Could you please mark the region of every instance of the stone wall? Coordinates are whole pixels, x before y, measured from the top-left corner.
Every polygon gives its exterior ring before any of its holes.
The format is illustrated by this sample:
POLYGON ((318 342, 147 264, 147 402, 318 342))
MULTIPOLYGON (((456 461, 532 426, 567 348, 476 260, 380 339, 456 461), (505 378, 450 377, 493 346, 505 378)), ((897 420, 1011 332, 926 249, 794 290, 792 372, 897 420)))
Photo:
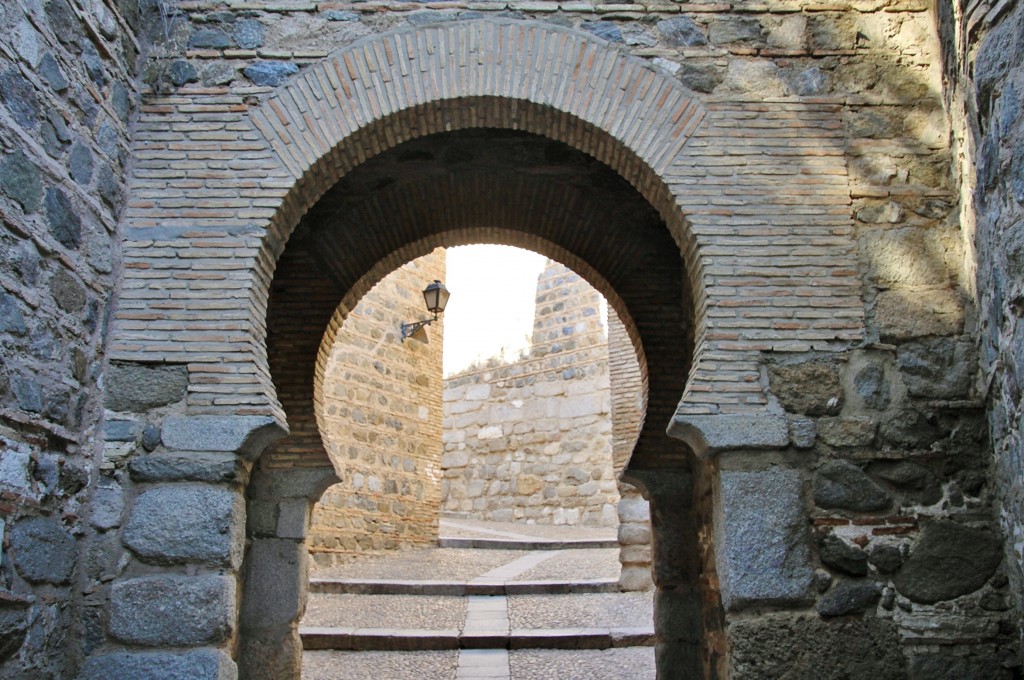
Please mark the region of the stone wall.
POLYGON ((513 363, 491 362, 446 378, 444 392, 444 437, 442 511, 450 515, 479 517, 494 521, 523 521, 542 524, 612 526, 617 524, 616 505, 619 498, 613 466, 607 332, 601 319, 601 295, 566 266, 549 261, 543 273, 538 277, 533 336, 528 355, 513 363))
POLYGON ((400 324, 426 318, 421 291, 431 280, 445 280, 444 250, 438 249, 430 256, 419 258, 388 275, 353 308, 334 340, 323 385, 319 417, 324 444, 342 482, 329 488, 314 508, 307 544, 316 564, 329 564, 385 550, 430 545, 436 543, 441 484, 442 360, 443 317, 426 328, 428 343, 416 339, 400 340, 400 324))
POLYGON ((958 178, 960 182, 967 254, 963 275, 977 309, 977 337, 972 349, 977 349, 982 367, 978 396, 984 398, 989 436, 994 456, 992 472, 1014 606, 1019 609, 1024 588, 1024 438, 1021 387, 1024 383, 1024 227, 1024 128, 1021 97, 1024 92, 1024 4, 1018 2, 940 3, 938 20, 942 31, 947 88, 945 92, 953 126, 958 178))
POLYGON ((110 532, 120 524, 124 475, 115 456, 139 437, 142 425, 109 419, 105 429, 110 455, 104 456, 102 386, 109 317, 120 272, 118 221, 124 202, 125 170, 130 161, 129 121, 136 109, 137 91, 133 80, 139 55, 134 3, 78 3, 64 0, 32 3, 5 2, 0 11, 0 320, 0 676, 11 678, 73 678, 83 657, 101 641, 105 581, 118 569, 116 545, 110 550, 110 532))

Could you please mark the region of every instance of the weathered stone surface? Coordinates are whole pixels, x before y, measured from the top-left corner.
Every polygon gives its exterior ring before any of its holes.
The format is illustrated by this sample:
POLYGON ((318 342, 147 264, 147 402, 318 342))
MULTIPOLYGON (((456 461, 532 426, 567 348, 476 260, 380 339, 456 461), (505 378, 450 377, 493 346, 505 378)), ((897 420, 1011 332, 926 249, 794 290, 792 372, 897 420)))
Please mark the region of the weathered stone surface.
POLYGON ((16 122, 27 129, 35 128, 38 123, 39 109, 38 98, 30 82, 25 79, 17 69, 11 68, 0 72, 0 97, 16 122))
POLYGON ((109 410, 127 412, 144 412, 157 407, 177 402, 184 399, 188 385, 187 367, 180 365, 153 365, 113 363, 108 368, 106 374, 107 389, 105 393, 105 405, 109 410))
POLYGON ((138 435, 140 429, 138 421, 128 420, 108 420, 104 422, 104 441, 129 442, 134 442, 138 435))
POLYGON ((81 218, 76 211, 65 193, 60 188, 51 188, 46 191, 45 202, 47 221, 51 235, 64 246, 70 248, 76 248, 80 245, 81 237, 81 218))
POLYGON ((840 580, 826 593, 821 597, 816 606, 817 612, 824 617, 833 617, 862 612, 877 602, 881 595, 882 586, 874 581, 854 581, 840 580))
POLYGON ((948 520, 935 520, 923 525, 921 537, 893 582, 899 592, 913 601, 926 604, 952 599, 979 590, 995 572, 1002 560, 1002 553, 998 537, 989 531, 967 526, 948 520))
POLYGON ((730 18, 713 21, 710 26, 710 42, 715 45, 735 43, 763 43, 764 37, 760 23, 756 19, 740 18, 730 18))
POLYGON ((910 291, 897 289, 880 292, 876 300, 875 317, 883 340, 900 341, 926 336, 956 335, 961 331, 963 324, 963 307, 955 291, 951 290, 910 291))
POLYGON ((0 664, 18 652, 25 639, 29 625, 28 616, 28 602, 0 602, 0 664))
POLYGON ((43 199, 43 187, 38 167, 27 158, 24 153, 18 151, 4 156, 0 163, 0 191, 19 203, 26 213, 35 213, 41 208, 43 199))
POLYGON ((51 53, 46 53, 41 59, 38 68, 38 72, 54 92, 62 92, 66 91, 69 85, 68 81, 56 60, 51 53))
POLYGON ((324 14, 328 21, 359 21, 361 17, 358 13, 349 11, 335 10, 330 10, 324 13, 324 14))
POLYGON ((117 651, 88 657, 78 680, 113 680, 117 678, 131 678, 135 680, 239 680, 238 668, 227 654, 218 649, 194 649, 186 652, 156 651, 117 651))
POLYGON ((73 180, 79 184, 84 185, 88 185, 92 178, 93 174, 94 163, 92 153, 88 146, 82 143, 76 143, 72 147, 68 157, 68 167, 73 180))
POLYGON ((854 379, 854 386, 857 393, 863 401, 865 406, 873 410, 885 410, 891 404, 891 389, 883 367, 876 364, 869 364, 858 371, 854 379))
POLYGON ((298 72, 298 67, 293 64, 288 62, 272 61, 262 61, 254 64, 243 69, 243 74, 256 85, 275 87, 279 85, 290 76, 298 72))
POLYGON ((994 654, 964 657, 945 654, 916 654, 910 657, 907 680, 1009 680, 1014 676, 1013 669, 1007 667, 1003 660, 994 654))
POLYGON ((768 367, 769 378, 772 392, 787 411, 807 415, 822 415, 836 413, 841 408, 843 396, 838 368, 834 361, 827 359, 813 359, 791 364, 773 364, 768 367))
POLYGON ((209 563, 227 566, 237 566, 241 561, 244 537, 244 503, 241 494, 229 488, 202 484, 184 483, 155 487, 142 492, 132 506, 123 537, 125 544, 143 561, 162 564, 175 563, 209 563))
POLYGON ((868 465, 867 471, 873 476, 883 480, 896 487, 901 496, 906 497, 917 504, 926 505, 932 505, 942 499, 943 495, 940 479, 928 468, 912 461, 876 461, 868 465))
POLYGON ((28 581, 60 585, 68 582, 73 572, 76 556, 76 548, 75 541, 59 518, 39 516, 21 519, 14 524, 10 531, 9 553, 12 561, 19 574, 28 581))
POLYGON ((760 415, 756 416, 728 415, 723 414, 711 416, 678 416, 674 417, 667 431, 669 435, 684 440, 699 456, 706 456, 717 452, 744 449, 780 448, 789 443, 788 423, 785 417, 780 415, 760 415))
POLYGON ((85 288, 74 275, 65 269, 61 268, 54 275, 50 283, 50 292, 60 308, 68 313, 76 313, 81 311, 85 306, 87 300, 85 288))
POLYGON ((700 65, 683 63, 676 73, 678 79, 688 88, 696 92, 705 93, 712 93, 724 82, 726 68, 712 64, 706 65, 700 65))
POLYGON ((115 582, 111 590, 110 617, 109 629, 112 636, 126 643, 147 646, 190 646, 223 641, 231 634, 235 615, 235 579, 230 576, 192 576, 160 575, 115 582))
POLYGON ((833 460, 825 463, 816 472, 813 483, 813 500, 820 508, 846 510, 860 512, 869 512, 887 509, 892 505, 892 500, 888 493, 880 487, 857 466, 845 460, 833 460))
POLYGON ((869 231, 863 238, 864 246, 871 265, 871 274, 880 286, 889 287, 895 285, 922 286, 948 283, 951 275, 949 266, 951 258, 948 252, 950 246, 938 231, 915 228, 877 229, 869 231))
POLYGON ((20 336, 25 335, 28 331, 23 314, 22 314, 17 301, 14 297, 6 293, 0 293, 0 332, 10 333, 16 336, 20 336))
POLYGON ((809 595, 813 571, 810 562, 806 521, 803 516, 801 493, 802 481, 798 470, 773 467, 760 472, 722 471, 720 479, 721 501, 716 520, 716 533, 719 540, 716 553, 723 603, 727 610, 735 611, 744 607, 767 604, 790 604, 806 601, 809 595))
POLYGON ((213 484, 242 483, 248 478, 246 468, 241 459, 233 453, 190 452, 159 454, 133 457, 128 466, 133 480, 139 482, 204 482, 213 484))
POLYGON ((243 19, 235 22, 232 36, 236 45, 242 49, 255 49, 263 45, 265 38, 265 29, 262 23, 253 19, 243 19))
POLYGON ((251 459, 260 454, 269 443, 282 436, 284 432, 273 418, 261 416, 214 417, 197 416, 193 417, 169 417, 164 420, 161 435, 164 444, 169 450, 220 452, 238 452, 251 459))
POLYGON ((816 421, 810 418, 790 417, 788 419, 790 441, 794 447, 804 449, 812 447, 814 443, 817 433, 817 428, 816 421))
POLYGON ((303 591, 308 569, 308 552, 301 541, 282 539, 260 539, 252 542, 245 581, 245 592, 241 623, 243 630, 255 630, 285 626, 297 621, 305 606, 303 591))
POLYGON ((859 546, 849 544, 833 534, 828 534, 819 544, 819 556, 823 564, 827 566, 853 576, 862 576, 867 574, 868 556, 859 546))
POLYGON ((897 546, 881 544, 873 547, 868 556, 869 563, 877 569, 880 573, 887 574, 896 572, 903 565, 903 555, 901 550, 897 546))
POLYGON ((657 29, 667 44, 671 47, 693 47, 707 44, 707 39, 699 26, 690 17, 674 17, 657 22, 657 29))
POLYGON ((751 95, 759 95, 765 97, 778 97, 790 95, 789 86, 784 73, 775 63, 769 61, 751 60, 737 60, 730 62, 725 72, 722 84, 722 91, 731 93, 751 95))
POLYGON ((191 63, 182 59, 171 61, 167 73, 172 86, 179 87, 199 80, 199 76, 197 68, 191 63))
POLYGON ((124 508, 124 490, 116 482, 108 481, 100 485, 93 495, 90 523, 96 528, 104 531, 120 526, 124 508))
POLYGON ((230 36, 220 29, 211 28, 199 30, 192 34, 189 40, 189 47, 192 49, 225 49, 233 46, 233 44, 230 36))
POLYGON ((911 395, 939 399, 963 398, 967 395, 977 370, 977 360, 973 345, 967 341, 959 341, 952 337, 922 339, 901 345, 897 354, 897 361, 903 381, 911 395))
POLYGON ((874 439, 877 425, 874 419, 863 416, 822 418, 817 421, 818 434, 820 439, 828 445, 840 448, 847 447, 861 447, 871 445, 874 439))
POLYGON ((603 21, 582 22, 580 28, 610 42, 623 42, 623 37, 620 29, 616 23, 603 21))
POLYGON ((907 671, 896 626, 892 621, 868 617, 825 621, 815 616, 793 616, 768 614, 754 619, 733 622, 728 629, 731 664, 731 677, 737 680, 765 680, 771 678, 783 678, 795 680, 842 680, 870 678, 874 680, 905 680, 907 671))

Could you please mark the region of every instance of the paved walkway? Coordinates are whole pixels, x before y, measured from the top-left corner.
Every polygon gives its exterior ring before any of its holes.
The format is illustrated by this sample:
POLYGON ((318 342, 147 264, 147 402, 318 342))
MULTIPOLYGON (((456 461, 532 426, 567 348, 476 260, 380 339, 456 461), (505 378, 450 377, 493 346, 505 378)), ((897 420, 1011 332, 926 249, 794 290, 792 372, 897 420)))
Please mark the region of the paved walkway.
POLYGON ((305 648, 303 680, 467 680, 480 678, 513 680, 654 679, 652 594, 617 591, 618 548, 602 547, 614 542, 615 529, 604 529, 488 523, 468 520, 442 520, 442 545, 464 546, 399 552, 393 555, 367 557, 350 564, 314 571, 309 606, 301 628, 305 648))

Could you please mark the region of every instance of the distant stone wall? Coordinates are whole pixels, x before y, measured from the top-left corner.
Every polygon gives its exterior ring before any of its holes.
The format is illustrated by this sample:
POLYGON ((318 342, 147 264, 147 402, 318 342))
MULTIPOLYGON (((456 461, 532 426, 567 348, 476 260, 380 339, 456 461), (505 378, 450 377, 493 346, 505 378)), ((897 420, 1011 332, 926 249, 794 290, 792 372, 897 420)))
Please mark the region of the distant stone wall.
MULTIPOLYGON (((120 271, 118 220, 125 203, 124 177, 129 155, 129 121, 137 106, 135 3, 51 1, 0 3, 0 678, 73 678, 83 657, 103 641, 105 623, 101 614, 110 579, 126 568, 116 530, 121 525, 126 476, 122 460, 142 434, 142 424, 108 416, 106 432, 108 456, 104 456, 102 393, 109 316, 120 271)), ((119 381, 117 369, 107 372, 106 384, 119 381)), ((139 323, 138 312, 122 301, 128 315, 139 323)), ((118 411, 124 404, 107 404, 118 411)))
POLYGON ((537 302, 532 346, 529 355, 517 362, 474 368, 446 379, 444 393, 444 438, 442 511, 500 521, 524 521, 548 524, 616 526, 619 495, 612 460, 612 432, 607 335, 600 318, 601 295, 567 267, 550 261, 537 283, 537 302))
POLYGON ((317 564, 329 564, 384 550, 431 544, 436 541, 440 492, 442 356, 442 319, 427 327, 428 344, 412 339, 400 342, 400 324, 426 317, 421 291, 431 280, 444 280, 445 260, 442 248, 393 272, 367 294, 347 317, 332 347, 325 380, 319 418, 324 444, 342 482, 329 488, 314 508, 307 545, 317 564))

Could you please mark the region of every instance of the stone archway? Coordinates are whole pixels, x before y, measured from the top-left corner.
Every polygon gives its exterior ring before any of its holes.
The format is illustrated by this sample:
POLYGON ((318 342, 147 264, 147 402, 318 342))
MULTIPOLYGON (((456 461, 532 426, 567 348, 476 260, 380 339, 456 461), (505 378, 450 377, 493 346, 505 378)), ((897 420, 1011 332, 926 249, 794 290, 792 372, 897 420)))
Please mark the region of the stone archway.
MULTIPOLYGON (((806 349, 817 339, 856 340, 862 332, 841 138, 832 124, 837 105, 805 102, 771 106, 700 103, 676 81, 592 36, 528 22, 472 21, 386 33, 359 42, 302 71, 250 111, 245 101, 223 106, 223 116, 235 117, 239 140, 222 152, 237 155, 230 168, 216 159, 201 135, 189 136, 175 148, 185 162, 161 179, 163 190, 134 201, 125 217, 125 282, 110 355, 118 361, 179 363, 187 367, 189 382, 185 415, 163 419, 162 455, 179 461, 188 451, 227 458, 240 453, 228 477, 184 467, 161 468, 138 497, 187 484, 196 504, 216 496, 232 536, 223 558, 202 560, 227 574, 216 581, 220 615, 188 644, 230 649, 238 636, 231 577, 237 576, 243 514, 237 508, 253 459, 289 425, 298 436, 304 424, 283 409, 266 352, 268 302, 302 218, 339 179, 364 162, 408 140, 452 130, 483 128, 520 130, 564 144, 595 158, 623 178, 658 214, 679 270, 677 308, 686 310, 688 326, 631 328, 632 344, 648 363, 649 412, 628 472, 651 496, 660 568, 659 666, 678 669, 694 663, 702 623, 672 613, 699 610, 695 573, 714 553, 692 551, 698 526, 689 508, 691 488, 710 504, 709 477, 700 465, 695 488, 689 451, 665 435, 664 425, 702 456, 720 450, 783 447, 788 441, 784 417, 771 413, 759 382, 758 353, 765 348, 806 349), (757 296, 743 292, 752 279, 768 275, 757 265, 767 242, 782 247, 778 258, 808 265, 769 279, 757 296), (852 309, 851 315, 798 319, 797 308, 840 306, 852 309), (214 197, 182 209, 180 197, 199 186, 214 197), (146 315, 160 309, 159 323, 146 315), (799 255, 784 252, 799 243, 799 255)), ((268 622, 267 636, 243 635, 240 653, 256 666, 289 668, 289 623, 302 608, 300 545, 309 505, 334 475, 315 446, 277 467, 265 455, 248 486, 249 564, 272 559, 289 567, 284 586, 252 571, 244 578, 242 628, 252 621, 268 622)), ((408 258, 416 233, 368 246, 367 257, 353 270, 328 277, 333 291, 306 277, 310 302, 318 295, 342 299, 389 257, 408 258)), ((146 592, 154 607, 193 582, 175 575, 175 588, 129 571, 114 588, 113 600, 146 592)), ((631 318, 657 318, 665 300, 638 293, 625 310, 631 318)), ((155 564, 191 564, 193 558, 157 541, 155 564)), ((613 263, 596 271, 614 281, 613 263)), ((759 593, 756 600, 771 605, 773 593, 759 593)), ((583 244, 567 242, 561 246, 572 254, 583 244)))

